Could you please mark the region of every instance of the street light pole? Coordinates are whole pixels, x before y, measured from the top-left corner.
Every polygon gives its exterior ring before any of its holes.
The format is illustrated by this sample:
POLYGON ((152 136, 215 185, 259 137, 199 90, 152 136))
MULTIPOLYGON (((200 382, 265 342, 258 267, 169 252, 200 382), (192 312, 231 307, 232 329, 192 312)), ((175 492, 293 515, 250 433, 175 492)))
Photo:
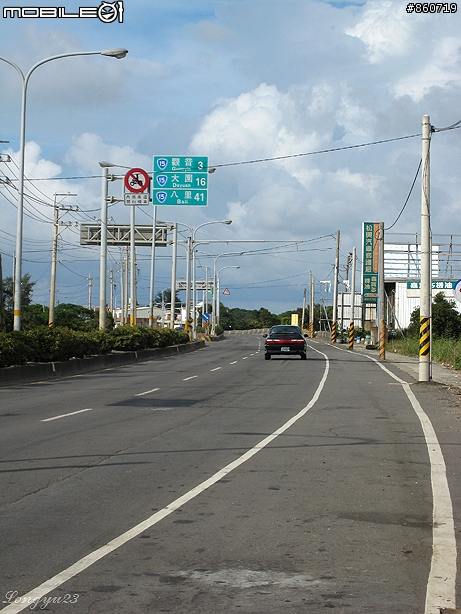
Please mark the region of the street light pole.
MULTIPOLYGON (((196 339, 196 324, 195 320, 196 314, 195 312, 196 308, 195 286, 196 278, 195 253, 195 236, 197 231, 201 228, 207 225, 222 223, 228 225, 232 224, 232 220, 221 220, 215 221, 206 222, 196 227, 195 229, 183 223, 179 223, 187 228, 192 233, 187 243, 187 267, 186 278, 187 278, 190 274, 190 258, 192 254, 192 324, 191 335, 192 339, 196 339)), ((186 321, 188 318, 189 308, 190 310, 187 294, 189 287, 189 282, 186 280, 186 321)))
POLYGON ((219 289, 220 285, 219 280, 219 274, 222 270, 232 268, 240 269, 240 266, 236 265, 230 265, 221 268, 217 271, 216 275, 217 283, 216 293, 217 297, 217 309, 215 323, 215 327, 220 324, 219 323, 219 310, 220 312, 219 303, 219 289))
POLYGON ((23 228, 24 192, 25 148, 27 87, 32 73, 40 66, 51 61, 67 57, 93 55, 103 55, 117 58, 118 59, 124 58, 129 51, 119 48, 104 51, 82 52, 74 52, 55 55, 44 59, 32 66, 25 76, 23 72, 15 63, 1 56, 0 60, 5 62, 13 67, 21 77, 22 83, 21 115, 20 134, 19 161, 18 201, 17 220, 16 245, 16 255, 14 288, 14 330, 18 332, 21 328, 21 289, 22 267, 23 228))

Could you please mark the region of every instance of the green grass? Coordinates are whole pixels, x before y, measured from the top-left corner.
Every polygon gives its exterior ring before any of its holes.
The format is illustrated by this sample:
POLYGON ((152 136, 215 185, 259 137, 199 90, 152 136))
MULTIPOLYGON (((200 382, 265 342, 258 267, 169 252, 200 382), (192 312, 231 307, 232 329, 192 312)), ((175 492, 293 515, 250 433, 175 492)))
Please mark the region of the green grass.
MULTIPOLYGON (((440 339, 433 339, 432 346, 432 357, 434 361, 456 370, 461 370, 461 340, 438 338, 440 339)), ((419 340, 416 338, 408 338, 401 340, 392 340, 388 342, 387 350, 392 352, 394 351, 403 355, 418 357, 419 353, 419 340)))

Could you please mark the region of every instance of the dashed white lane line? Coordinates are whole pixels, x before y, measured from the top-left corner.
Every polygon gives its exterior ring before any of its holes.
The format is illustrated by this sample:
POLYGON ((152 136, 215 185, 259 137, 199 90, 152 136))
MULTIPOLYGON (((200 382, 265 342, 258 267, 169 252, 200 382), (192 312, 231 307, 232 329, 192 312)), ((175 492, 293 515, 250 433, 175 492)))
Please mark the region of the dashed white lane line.
POLYGON ((85 412, 92 411, 92 408, 86 408, 88 409, 84 409, 69 413, 52 417, 47 419, 40 420, 40 422, 47 422, 51 421, 70 416, 78 414, 85 412))
POLYGON ((231 364, 229 365, 237 364, 238 361, 234 361, 228 364, 231 364))
POLYGON ((135 394, 135 396, 143 396, 148 394, 159 390, 161 388, 155 388, 144 392, 135 394))
POLYGON ((221 369, 223 367, 217 367, 215 368, 214 368, 210 370, 211 372, 216 371, 221 369))
POLYGON ((327 356, 318 350, 314 350, 325 358, 325 366, 322 378, 313 396, 308 404, 279 428, 235 460, 195 487, 143 521, 104 545, 79 560, 66 569, 47 580, 21 597, 16 598, 15 601, 1 610, 5 614, 16 614, 29 607, 31 603, 37 602, 50 592, 57 588, 95 563, 161 521, 166 517, 198 496, 257 454, 286 431, 304 416, 317 402, 326 382, 329 370, 329 360, 327 356))
POLYGON ((249 357, 245 356, 247 357, 243 357, 242 360, 245 360, 249 357))
POLYGON ((193 375, 183 379, 183 381, 187 381, 198 377, 197 375, 193 375))

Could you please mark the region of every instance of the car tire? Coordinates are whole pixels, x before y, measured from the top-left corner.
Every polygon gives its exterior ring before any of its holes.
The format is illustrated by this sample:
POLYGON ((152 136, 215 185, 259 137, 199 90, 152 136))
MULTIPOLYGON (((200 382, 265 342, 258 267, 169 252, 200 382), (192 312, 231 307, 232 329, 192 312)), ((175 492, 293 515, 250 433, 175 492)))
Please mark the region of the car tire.
POLYGON ((265 360, 269 360, 271 359, 271 355, 269 353, 265 353, 264 358, 265 356, 265 360))
POLYGON ((304 360, 308 359, 307 358, 307 357, 306 353, 302 353, 301 355, 301 359, 304 360))

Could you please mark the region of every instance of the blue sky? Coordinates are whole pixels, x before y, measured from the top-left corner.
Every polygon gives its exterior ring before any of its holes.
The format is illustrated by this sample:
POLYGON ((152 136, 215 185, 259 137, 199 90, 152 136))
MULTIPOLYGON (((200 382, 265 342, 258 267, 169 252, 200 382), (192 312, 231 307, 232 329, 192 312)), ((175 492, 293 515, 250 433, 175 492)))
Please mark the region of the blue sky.
MULTIPOLYGON (((209 204, 206 208, 168 207, 160 209, 157 217, 195 227, 211 220, 233 219, 231 227, 213 223, 199 231, 197 238, 230 242, 203 246, 206 253, 245 252, 242 256, 220 259, 220 264, 241 266, 224 272, 222 282, 232 293, 224 301, 226 305, 253 308, 266 307, 276 313, 300 306, 311 269, 318 281, 331 278, 334 255, 334 233, 341 230, 341 264, 355 245, 359 251, 362 221, 384 221, 387 228, 393 224, 405 201, 421 157, 420 137, 360 148, 292 158, 296 155, 419 134, 422 114, 430 114, 432 124, 441 129, 460 120, 460 14, 407 14, 406 3, 394 0, 331 2, 306 0, 124 0, 123 23, 104 24, 97 19, 11 19, 0 16, 0 55, 18 64, 25 71, 42 58, 61 53, 123 47, 130 51, 124 60, 96 56, 62 59, 38 68, 30 79, 27 122, 27 173, 35 200, 26 203, 24 268, 37 281, 34 301, 48 303, 51 250, 53 193, 71 192, 79 194, 63 203, 80 206, 81 212, 64 216, 64 221, 89 222, 100 215, 100 159, 128 167, 139 166, 151 171, 153 155, 173 154, 206 155, 218 169, 209 180, 209 204), (276 245, 243 243, 238 240, 275 240, 306 243, 269 252, 258 251, 276 245), (271 158, 283 158, 254 164, 227 164, 271 158)), ((432 232, 461 234, 459 129, 434 134, 432 144, 432 232)), ((58 300, 86 304, 88 297, 87 276, 98 280, 98 250, 79 246, 78 228, 68 228, 61 233, 58 275, 58 300)), ((19 146, 20 82, 15 70, 0 60, 0 138, 4 152, 16 159, 19 146)), ((15 192, 3 184, 0 188, 0 246, 5 274, 11 272, 16 223, 15 192)), ((392 233, 419 232, 420 181, 392 233)), ((155 285, 156 291, 170 286, 170 248, 159 253, 155 285)), ((149 255, 139 250, 139 300, 144 303, 148 300, 149 255)), ((109 214, 117 224, 128 223, 129 212, 122 203, 110 207, 109 214)), ((80 6, 99 6, 100 2, 67 0, 56 4, 73 13, 80 6)), ((15 163, 0 163, 0 177, 15 178, 15 163)), ((151 209, 138 211, 138 223, 149 224, 151 209)), ((118 270, 119 249, 111 249, 110 268, 118 270)), ((21 7, 54 6, 52 2, 22 1, 21 7)), ((111 195, 121 196, 121 180, 110 185, 111 195)), ((202 266, 212 266, 213 258, 199 253, 202 266)), ((178 276, 184 276, 184 260, 178 263, 178 276)))

